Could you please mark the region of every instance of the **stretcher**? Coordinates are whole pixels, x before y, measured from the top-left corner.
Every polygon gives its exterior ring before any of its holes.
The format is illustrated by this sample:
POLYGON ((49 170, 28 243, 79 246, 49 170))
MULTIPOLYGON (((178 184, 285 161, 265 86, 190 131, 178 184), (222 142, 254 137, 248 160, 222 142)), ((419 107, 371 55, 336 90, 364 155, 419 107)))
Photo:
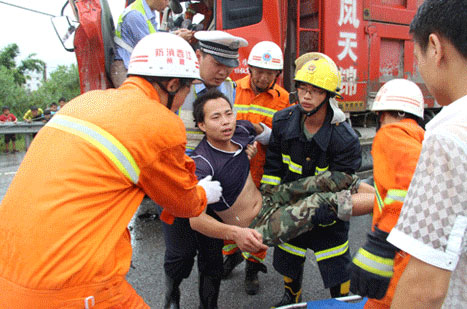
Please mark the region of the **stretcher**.
POLYGON ((301 303, 288 305, 280 307, 277 307, 277 309, 296 309, 301 308, 312 309, 345 308, 351 308, 355 309, 359 308, 363 308, 368 299, 366 297, 364 298, 358 295, 353 295, 349 296, 328 299, 322 300, 318 300, 307 302, 303 302, 301 303))

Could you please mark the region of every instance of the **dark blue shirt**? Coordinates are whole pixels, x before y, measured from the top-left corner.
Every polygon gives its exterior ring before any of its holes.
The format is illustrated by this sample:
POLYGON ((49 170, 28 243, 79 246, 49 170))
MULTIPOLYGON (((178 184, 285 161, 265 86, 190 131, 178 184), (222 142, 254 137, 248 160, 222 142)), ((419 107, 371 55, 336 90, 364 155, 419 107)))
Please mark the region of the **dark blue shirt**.
POLYGON ((234 134, 231 140, 240 147, 236 152, 229 152, 215 148, 209 143, 205 137, 195 149, 191 156, 196 164, 196 174, 199 180, 211 174, 213 180, 219 180, 223 189, 221 198, 219 202, 207 205, 212 209, 216 211, 226 210, 233 205, 244 186, 249 173, 249 160, 245 151, 247 145, 253 142, 256 136, 256 132, 252 124, 248 121, 242 120, 238 120, 234 134))

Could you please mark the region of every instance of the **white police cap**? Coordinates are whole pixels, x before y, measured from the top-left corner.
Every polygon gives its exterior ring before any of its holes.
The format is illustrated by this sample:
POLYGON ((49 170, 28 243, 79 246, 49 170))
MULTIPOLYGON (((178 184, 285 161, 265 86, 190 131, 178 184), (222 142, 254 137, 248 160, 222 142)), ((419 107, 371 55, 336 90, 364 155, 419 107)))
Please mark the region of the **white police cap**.
POLYGON ((206 53, 211 55, 219 62, 229 67, 236 67, 239 65, 238 56, 238 50, 240 47, 244 47, 248 46, 248 42, 244 39, 240 37, 234 36, 226 32, 216 30, 214 31, 201 31, 195 32, 194 36, 199 42, 199 46, 200 50, 206 53))

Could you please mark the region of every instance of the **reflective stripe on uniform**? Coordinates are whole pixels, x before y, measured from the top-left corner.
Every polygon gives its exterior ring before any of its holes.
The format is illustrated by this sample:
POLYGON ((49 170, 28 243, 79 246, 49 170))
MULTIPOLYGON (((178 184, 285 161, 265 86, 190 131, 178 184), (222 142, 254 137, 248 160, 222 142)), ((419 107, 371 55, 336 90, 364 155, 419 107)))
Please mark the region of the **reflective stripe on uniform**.
POLYGON ((317 166, 316 167, 315 172, 315 176, 323 173, 329 169, 329 166, 323 167, 325 168, 321 168, 317 166))
POLYGON ((258 105, 250 104, 252 105, 235 104, 235 107, 237 111, 237 113, 248 113, 257 114, 268 117, 272 118, 277 110, 258 105))
POLYGON ((393 272, 394 260, 390 258, 384 258, 373 254, 362 248, 361 247, 353 259, 353 263, 365 270, 371 273, 384 277, 390 278, 393 276, 393 272))
POLYGON ((281 178, 276 176, 268 175, 263 174, 261 181, 261 183, 265 184, 274 185, 279 185, 281 182, 281 178))
POLYGON ((345 254, 348 250, 348 242, 347 240, 344 244, 321 251, 316 251, 315 254, 318 263, 319 262, 323 260, 328 259, 345 254))
POLYGON ((386 204, 390 204, 395 201, 405 202, 404 201, 405 197, 407 194, 407 190, 395 189, 391 189, 387 191, 387 194, 384 200, 385 205, 386 204))
POLYGON ((374 184, 376 199, 378 207, 380 213, 382 213, 382 209, 384 208, 384 204, 380 194, 377 187, 376 183, 374 184))
POLYGON ((237 244, 233 243, 231 244, 226 244, 224 245, 222 250, 225 252, 229 252, 237 248, 238 247, 237 244))
POLYGON ((301 248, 290 244, 288 243, 285 243, 278 245, 279 248, 291 254, 304 258, 306 253, 306 249, 301 248))
POLYGON ((283 163, 287 164, 289 168, 289 170, 293 172, 301 175, 302 173, 302 166, 292 161, 289 155, 283 154, 282 155, 282 159, 283 163))
POLYGON ((112 161, 121 172, 131 181, 135 184, 138 183, 140 172, 140 170, 130 152, 114 137, 112 135, 101 128, 89 122, 72 117, 63 115, 55 115, 46 125, 78 136, 90 143, 99 149, 108 159, 112 161))
POLYGON ((259 262, 259 263, 263 263, 264 261, 264 259, 262 259, 248 252, 242 252, 242 255, 244 259, 249 260, 247 259, 252 259, 259 262))

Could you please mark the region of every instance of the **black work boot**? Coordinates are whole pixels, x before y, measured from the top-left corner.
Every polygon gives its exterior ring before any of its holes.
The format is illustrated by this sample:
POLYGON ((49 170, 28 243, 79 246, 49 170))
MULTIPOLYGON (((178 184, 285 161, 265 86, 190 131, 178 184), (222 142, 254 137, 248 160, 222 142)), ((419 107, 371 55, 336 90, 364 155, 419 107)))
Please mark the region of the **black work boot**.
POLYGON ((264 273, 267 273, 267 269, 265 265, 261 263, 257 262, 253 262, 248 260, 246 261, 245 274, 245 290, 248 295, 255 295, 257 294, 259 289, 259 285, 258 272, 260 271, 264 273))
POLYGON ((180 307, 180 291, 179 286, 182 280, 175 280, 171 278, 166 275, 165 280, 165 285, 166 289, 165 294, 165 298, 164 309, 179 309, 180 307))
POLYGON ((301 298, 303 274, 304 267, 302 265, 297 278, 293 279, 286 276, 284 276, 284 285, 285 291, 282 298, 279 303, 275 304, 273 308, 301 302, 301 298))
POLYGON ((199 292, 200 302, 199 309, 217 309, 217 303, 218 299, 221 280, 220 276, 210 276, 200 273, 199 278, 199 292))
POLYGON ((228 278, 231 273, 235 268, 237 266, 244 260, 241 251, 238 251, 234 253, 225 257, 223 264, 223 268, 222 279, 224 279, 228 278))

